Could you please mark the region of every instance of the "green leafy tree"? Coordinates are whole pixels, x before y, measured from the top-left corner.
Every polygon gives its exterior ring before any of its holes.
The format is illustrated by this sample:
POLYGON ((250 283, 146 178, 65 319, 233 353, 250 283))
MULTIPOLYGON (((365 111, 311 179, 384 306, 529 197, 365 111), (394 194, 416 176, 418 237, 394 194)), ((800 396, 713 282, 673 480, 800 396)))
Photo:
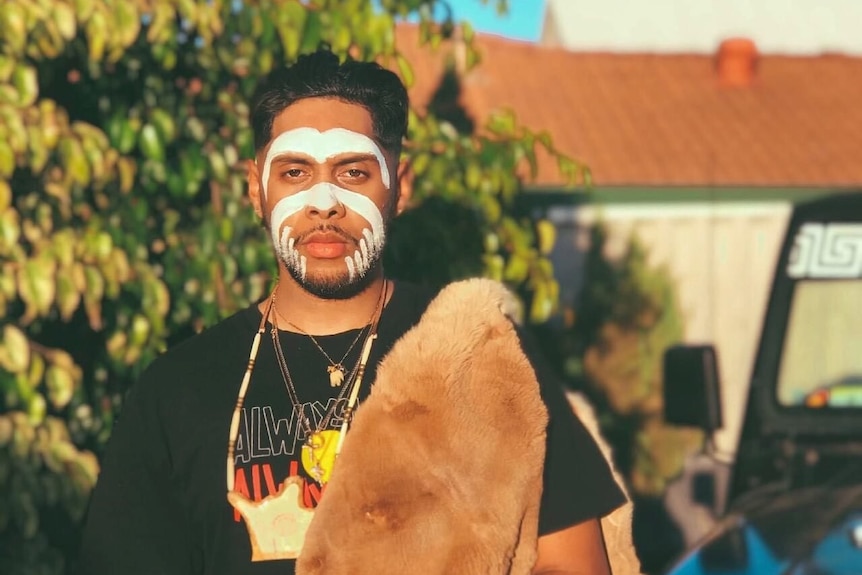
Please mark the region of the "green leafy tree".
MULTIPOLYGON (((245 198, 243 160, 253 156, 248 101, 259 77, 325 42, 344 57, 381 60, 410 83, 414 72, 395 46, 395 21, 418 14, 422 41, 434 47, 456 28, 451 19, 436 23, 433 16, 444 3, 432 0, 256 0, 13 0, 0 3, 0 320, 0 560, 4 574, 62 572, 76 548, 80 522, 99 469, 98 460, 127 387, 159 351, 263 296, 271 285, 275 266, 270 247, 245 198)), ((549 138, 519 126, 512 114, 500 114, 467 135, 431 114, 412 111, 407 156, 411 161, 418 210, 397 225, 387 260, 396 274, 433 284, 480 272, 505 281, 523 296, 529 318, 542 322, 556 307, 557 285, 547 256, 554 238, 551 224, 520 219, 513 210, 523 166, 535 173, 535 151, 542 146, 558 157, 564 175, 578 178, 579 166, 556 153, 549 138)), ((470 45, 472 31, 459 27, 471 64, 480 59, 470 45)))
POLYGON ((662 360, 665 349, 683 339, 683 323, 672 278, 665 268, 653 266, 648 262, 646 249, 635 235, 631 236, 622 255, 615 259, 607 254, 608 230, 602 222, 592 227, 590 245, 585 257, 584 273, 585 283, 569 316, 569 328, 556 341, 556 356, 567 376, 581 386, 597 407, 603 432, 614 447, 617 463, 636 497, 660 497, 668 482, 681 472, 687 456, 703 448, 704 437, 701 431, 666 425, 663 420, 662 379, 662 360))

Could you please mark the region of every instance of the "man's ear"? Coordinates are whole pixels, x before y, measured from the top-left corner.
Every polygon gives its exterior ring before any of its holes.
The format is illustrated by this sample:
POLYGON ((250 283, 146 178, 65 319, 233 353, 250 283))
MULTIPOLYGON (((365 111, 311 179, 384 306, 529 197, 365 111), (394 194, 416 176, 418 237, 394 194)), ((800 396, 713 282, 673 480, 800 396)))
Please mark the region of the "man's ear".
POLYGON ((265 199, 262 193, 260 176, 256 160, 252 159, 247 161, 247 177, 248 195, 257 216, 264 219, 264 207, 265 199))
POLYGON ((414 174, 408 159, 402 159, 399 163, 397 171, 398 190, 398 194, 395 212, 398 216, 408 207, 412 198, 414 174))

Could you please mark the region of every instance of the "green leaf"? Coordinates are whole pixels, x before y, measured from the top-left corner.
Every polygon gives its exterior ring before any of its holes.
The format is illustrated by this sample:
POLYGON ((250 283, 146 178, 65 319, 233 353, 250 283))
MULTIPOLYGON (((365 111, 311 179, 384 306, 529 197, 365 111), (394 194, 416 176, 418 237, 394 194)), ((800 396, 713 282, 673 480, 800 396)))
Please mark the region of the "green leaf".
POLYGON ((473 41, 475 34, 474 30, 471 24, 467 20, 460 23, 462 41, 469 43, 473 41))
POLYGON ((102 60, 105 54, 108 37, 108 22, 104 12, 100 9, 95 9, 86 24, 85 31, 88 47, 89 60, 98 62, 102 60))
POLYGON ((30 361, 30 347, 27 338, 24 334, 17 326, 11 324, 7 324, 3 326, 2 335, 2 341, 0 341, 0 365, 10 373, 22 373, 28 368, 30 361))
POLYGON ((556 240, 556 227, 548 220, 543 219, 536 222, 536 229, 537 241, 539 253, 546 255, 550 254, 554 247, 556 240))
POLYGON ((536 287, 533 293, 533 297, 530 309, 530 318, 533 323, 542 323, 548 320, 553 310, 554 304, 548 293, 545 285, 541 284, 536 287))
POLYGON ((487 122, 487 128, 493 133, 498 135, 511 137, 515 135, 516 129, 516 123, 514 113, 508 112, 499 112, 492 115, 487 122))
POLYGON ((83 452, 78 452, 72 461, 71 470, 71 477, 78 491, 83 495, 87 496, 95 484, 98 476, 100 467, 98 461, 93 453, 85 451, 83 452))
POLYGON ((117 168, 119 179, 119 183, 120 191, 124 194, 130 193, 134 185, 137 167, 133 160, 126 158, 120 158, 117 162, 117 168))
POLYGON ((12 83, 18 93, 19 98, 18 102, 21 107, 32 105, 38 97, 39 89, 36 70, 30 66, 20 65, 15 68, 12 77, 12 83))
POLYGON ((137 313, 133 318, 130 333, 129 345, 140 347, 145 344, 150 334, 150 324, 146 317, 137 313))
POLYGON ((485 276, 498 281, 503 281, 504 273, 505 262, 502 256, 498 254, 491 254, 483 256, 485 267, 485 276))
POLYGON ((130 46, 138 36, 140 29, 140 25, 141 19, 135 3, 131 2, 117 2, 113 4, 115 33, 118 34, 120 41, 123 46, 130 46))
POLYGON ((6 180, 0 179, 0 214, 6 210, 11 206, 12 200, 12 192, 11 188, 9 184, 6 180))
POLYGON ((138 141, 139 145, 144 157, 159 163, 164 162, 165 158, 164 142, 161 139, 155 126, 151 124, 146 124, 142 129, 138 141))
POLYGON ((86 22, 90 17, 94 11, 96 4, 96 0, 73 0, 73 3, 75 14, 80 22, 86 22))
POLYGON ((53 22, 56 26, 61 38, 66 41, 70 41, 75 38, 77 31, 77 25, 75 11, 73 7, 66 3, 62 2, 55 2, 52 7, 53 11, 53 22))
POLYGON ((408 88, 414 85, 415 78, 414 72, 410 63, 400 52, 396 57, 399 70, 404 83, 408 88))
POLYGON ((27 130, 29 149, 29 162, 30 168, 33 173, 40 173, 46 165, 50 157, 51 149, 44 143, 44 133, 40 126, 28 126, 27 130))
POLYGON ((105 282, 103 277, 99 270, 93 266, 84 266, 85 291, 83 295, 85 308, 90 326, 94 330, 98 331, 102 329, 103 321, 101 315, 101 305, 105 290, 105 282))
POLYGON ((75 388, 75 378, 68 370, 56 365, 52 365, 47 368, 45 378, 48 398, 52 406, 55 410, 60 410, 66 407, 73 397, 75 388))
POLYGON ((157 132, 161 142, 165 145, 172 143, 175 139, 177 134, 176 124, 173 118, 164 110, 160 108, 156 108, 151 113, 150 119, 157 132))
POLYGON ((13 2, 3 2, 0 6, 0 30, 3 30, 3 41, 11 50, 15 54, 19 54, 23 52, 26 45, 27 35, 27 18, 23 5, 13 2))
POLYGON ((529 270, 529 260, 521 254, 516 253, 511 255, 506 265, 504 272, 503 277, 507 282, 511 282, 516 284, 524 281, 527 277, 529 270))
MULTIPOLYGON (((278 31, 281 38, 283 48, 288 61, 294 61, 300 52, 300 46, 305 38, 308 43, 314 41, 314 48, 319 41, 319 21, 314 14, 309 15, 308 10, 295 0, 288 0, 277 13, 278 23, 278 31)), ((303 53, 306 47, 302 45, 303 53)))
POLYGON ((81 294, 76 287, 70 273, 61 273, 57 273, 57 305, 60 316, 64 321, 69 321, 74 313, 79 307, 81 299, 81 294))
POLYGON ((10 144, 3 140, 0 140, 0 178, 5 179, 11 178, 12 174, 14 173, 16 160, 14 152, 10 144))
POLYGON ((54 261, 47 257, 41 257, 27 261, 24 266, 24 274, 30 287, 31 301, 40 315, 47 315, 53 303, 55 292, 55 278, 56 266, 54 261))
POLYGON ((0 83, 4 83, 9 81, 15 68, 16 59, 8 55, 0 54, 0 83))
POLYGON ((45 374, 46 365, 44 359, 40 356, 36 354, 31 354, 27 378, 30 387, 35 389, 40 385, 45 374))
POLYGON ((65 137, 60 141, 59 148, 61 163, 71 180, 83 186, 89 185, 91 178, 91 171, 89 163, 80 143, 75 137, 65 137))

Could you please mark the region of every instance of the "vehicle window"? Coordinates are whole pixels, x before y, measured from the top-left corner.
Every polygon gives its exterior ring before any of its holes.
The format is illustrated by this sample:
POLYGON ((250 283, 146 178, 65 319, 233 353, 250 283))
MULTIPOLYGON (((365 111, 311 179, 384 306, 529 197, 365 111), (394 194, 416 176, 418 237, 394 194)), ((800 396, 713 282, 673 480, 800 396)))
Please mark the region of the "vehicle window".
POLYGON ((804 406, 812 408, 862 408, 862 280, 802 280, 797 282, 790 310, 778 377, 777 398, 780 404, 786 406, 804 406))

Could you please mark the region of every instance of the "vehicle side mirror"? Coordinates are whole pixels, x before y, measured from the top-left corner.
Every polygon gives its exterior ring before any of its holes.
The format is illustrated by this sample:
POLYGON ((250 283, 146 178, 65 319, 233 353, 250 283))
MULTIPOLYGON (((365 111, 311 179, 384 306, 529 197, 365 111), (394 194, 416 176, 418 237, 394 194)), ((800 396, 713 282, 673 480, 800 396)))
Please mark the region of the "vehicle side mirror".
POLYGON ((679 345, 667 349, 664 355, 663 379, 664 412, 666 422, 676 425, 697 427, 711 433, 722 427, 722 417, 719 376, 716 350, 712 345, 690 346, 679 345))

